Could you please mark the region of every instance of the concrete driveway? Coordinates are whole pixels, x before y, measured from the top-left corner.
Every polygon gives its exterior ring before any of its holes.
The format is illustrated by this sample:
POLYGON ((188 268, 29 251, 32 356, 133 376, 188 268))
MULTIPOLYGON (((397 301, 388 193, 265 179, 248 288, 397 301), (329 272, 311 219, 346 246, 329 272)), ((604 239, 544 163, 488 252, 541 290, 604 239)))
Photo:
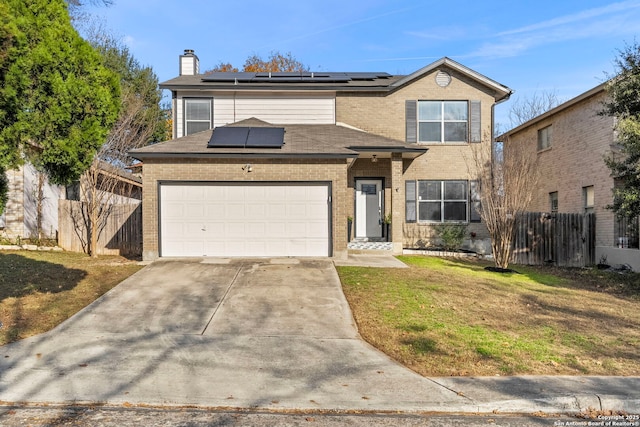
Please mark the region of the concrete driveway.
MULTIPOLYGON (((206 259, 202 260, 166 260, 153 263, 120 284, 97 301, 50 332, 0 348, 0 406, 19 402, 57 404, 168 405, 225 408, 255 408, 271 411, 295 409, 312 411, 325 410, 385 411, 564 413, 584 411, 588 408, 624 410, 630 413, 640 413, 640 377, 529 377, 425 378, 389 359, 360 339, 331 260, 296 259, 246 260, 206 259)), ((387 257, 372 264, 389 266, 398 261, 387 257)), ((346 264, 372 262, 368 259, 352 260, 346 264)))
POLYGON ((46 402, 50 403, 89 402, 282 409, 348 409, 397 410, 400 403, 404 410, 424 410, 426 404, 469 403, 465 398, 397 364, 359 339, 351 313, 342 293, 337 273, 330 260, 279 259, 249 260, 206 259, 157 261, 138 272, 81 312, 51 332, 0 348, 0 400, 6 402, 46 402))

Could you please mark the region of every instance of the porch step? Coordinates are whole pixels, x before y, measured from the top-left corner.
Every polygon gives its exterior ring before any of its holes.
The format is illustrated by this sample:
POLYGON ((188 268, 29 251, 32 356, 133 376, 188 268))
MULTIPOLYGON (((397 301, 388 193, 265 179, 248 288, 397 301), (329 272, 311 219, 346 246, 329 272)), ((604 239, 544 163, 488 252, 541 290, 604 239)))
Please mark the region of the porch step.
POLYGON ((393 246, 392 242, 376 241, 369 241, 355 240, 348 243, 348 249, 350 252, 357 251, 393 251, 393 246))

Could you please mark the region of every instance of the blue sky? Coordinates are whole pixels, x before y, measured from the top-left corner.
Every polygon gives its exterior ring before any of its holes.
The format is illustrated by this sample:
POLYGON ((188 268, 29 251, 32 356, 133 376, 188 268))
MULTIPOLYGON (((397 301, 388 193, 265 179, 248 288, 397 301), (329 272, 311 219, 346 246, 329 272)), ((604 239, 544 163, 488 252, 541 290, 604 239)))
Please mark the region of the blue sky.
POLYGON ((556 92, 560 100, 567 100, 599 84, 614 71, 613 62, 619 50, 635 42, 640 30, 640 0, 618 1, 565 0, 526 2, 515 1, 343 0, 260 0, 225 1, 189 0, 114 0, 113 6, 87 9, 99 15, 108 29, 124 41, 141 64, 151 66, 162 82, 178 74, 178 56, 186 49, 194 49, 200 60, 202 72, 221 62, 229 62, 240 68, 248 56, 256 53, 266 58, 271 51, 290 52, 313 71, 384 71, 393 74, 408 74, 442 57, 447 56, 515 90, 512 100, 496 107, 496 122, 508 126, 509 107, 518 97, 530 98, 537 92, 556 92))

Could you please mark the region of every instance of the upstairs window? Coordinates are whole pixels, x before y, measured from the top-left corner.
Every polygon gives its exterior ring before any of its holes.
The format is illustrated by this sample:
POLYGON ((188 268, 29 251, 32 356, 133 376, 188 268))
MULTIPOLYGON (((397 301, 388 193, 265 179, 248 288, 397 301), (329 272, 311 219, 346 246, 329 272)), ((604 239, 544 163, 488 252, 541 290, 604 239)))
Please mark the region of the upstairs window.
POLYGON ((212 125, 212 100, 208 98, 189 98, 184 100, 185 133, 187 135, 211 129, 212 125))
POLYGON ((482 134, 481 119, 482 113, 481 102, 477 100, 465 101, 439 101, 425 100, 421 101, 411 100, 405 100, 405 109, 406 143, 482 143, 482 134))
POLYGON ((544 150, 550 148, 552 145, 552 126, 548 126, 539 130, 538 131, 538 151, 544 150))
POLYGON ((418 141, 429 143, 459 143, 468 142, 468 101, 418 101, 418 141))

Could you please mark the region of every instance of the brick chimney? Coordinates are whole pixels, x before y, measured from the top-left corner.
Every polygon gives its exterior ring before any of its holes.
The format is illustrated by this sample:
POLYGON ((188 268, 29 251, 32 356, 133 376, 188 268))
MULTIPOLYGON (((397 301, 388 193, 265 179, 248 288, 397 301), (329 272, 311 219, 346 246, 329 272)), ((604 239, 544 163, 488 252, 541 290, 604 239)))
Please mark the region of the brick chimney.
POLYGON ((180 76, 187 75, 195 75, 199 74, 199 60, 192 49, 185 49, 183 55, 180 55, 180 63, 179 74, 180 76))

